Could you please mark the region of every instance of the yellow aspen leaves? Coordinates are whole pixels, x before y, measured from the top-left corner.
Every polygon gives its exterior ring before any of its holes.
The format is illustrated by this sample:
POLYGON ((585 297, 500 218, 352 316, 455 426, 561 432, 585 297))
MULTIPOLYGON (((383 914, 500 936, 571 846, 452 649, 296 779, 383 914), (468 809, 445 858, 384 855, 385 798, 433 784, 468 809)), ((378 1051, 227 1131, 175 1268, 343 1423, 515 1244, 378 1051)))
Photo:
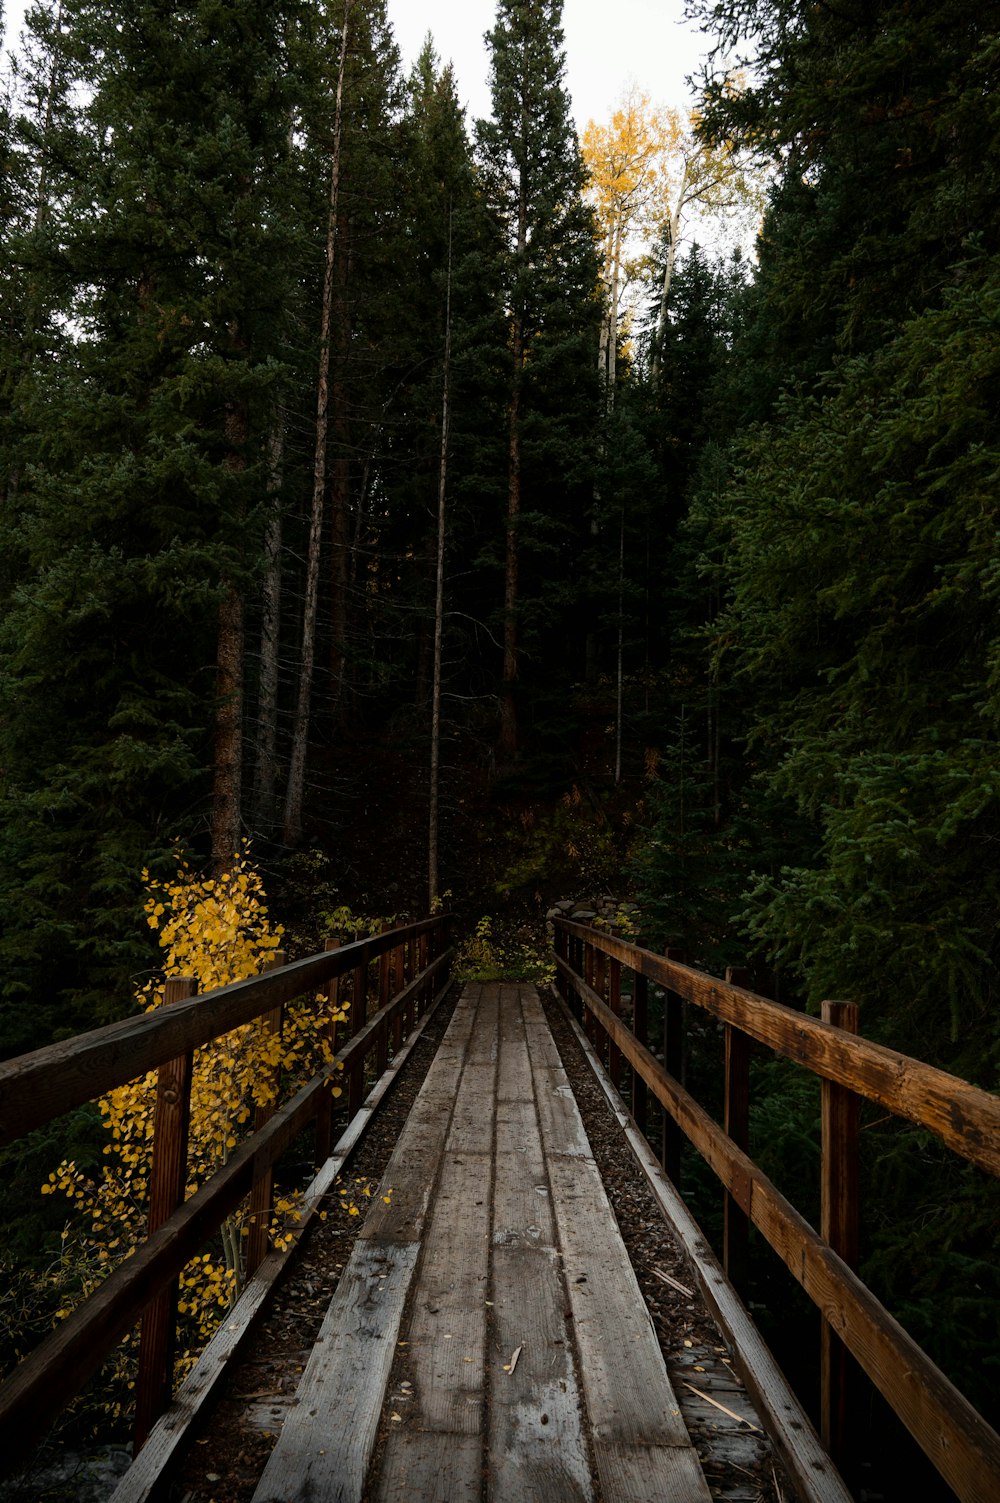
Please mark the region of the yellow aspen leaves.
MULTIPOLYGON (((280 1035, 258 1019, 194 1053, 186 1192, 189 1198, 222 1165, 253 1127, 255 1112, 269 1108, 333 1061, 330 1037, 343 1012, 322 993, 286 1007, 280 1035)), ((283 928, 270 922, 262 881, 246 851, 220 876, 199 876, 178 853, 174 877, 164 881, 144 871, 146 919, 162 950, 162 976, 194 976, 200 994, 259 973, 283 943, 283 928)), ((64 1257, 83 1270, 76 1282, 83 1296, 89 1294, 122 1258, 131 1254, 145 1238, 157 1080, 153 1073, 107 1093, 97 1104, 108 1136, 99 1165, 85 1173, 69 1160, 50 1173, 40 1193, 66 1195, 75 1214, 64 1240, 64 1257)), ((245 1217, 238 1215, 224 1225, 218 1248, 193 1260, 180 1278, 181 1344, 189 1350, 180 1367, 189 1367, 239 1293, 244 1275, 245 1217)), ((275 1247, 289 1247, 301 1214, 297 1192, 280 1196, 268 1228, 275 1247)), ((136 995, 137 1006, 151 1012, 163 1004, 163 981, 149 981, 136 995)), ((126 1343, 114 1388, 121 1393, 132 1356, 126 1343)), ((57 1318, 64 1318, 72 1306, 63 1301, 57 1318)))

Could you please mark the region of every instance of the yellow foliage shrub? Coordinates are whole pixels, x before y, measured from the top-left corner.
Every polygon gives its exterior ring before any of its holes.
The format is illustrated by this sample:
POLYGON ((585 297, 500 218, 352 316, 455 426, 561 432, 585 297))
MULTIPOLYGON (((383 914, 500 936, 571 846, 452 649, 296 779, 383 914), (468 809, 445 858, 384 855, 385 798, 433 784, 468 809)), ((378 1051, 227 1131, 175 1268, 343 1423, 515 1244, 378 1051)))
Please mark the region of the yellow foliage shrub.
MULTIPOLYGON (((345 1014, 331 1009, 326 993, 287 1006, 280 1036, 257 1020, 194 1052, 186 1195, 190 1197, 227 1160, 239 1141, 252 1130, 254 1110, 274 1103, 280 1084, 283 1095, 333 1062, 333 1027, 345 1014)), ((147 894, 144 912, 164 951, 163 975, 194 977, 199 994, 257 974, 281 946, 283 930, 269 921, 263 884, 245 851, 221 877, 206 877, 196 874, 179 854, 176 877, 164 882, 143 873, 147 894)), ((86 1271, 81 1284, 86 1296, 117 1263, 133 1251, 146 1236, 157 1079, 153 1072, 110 1092, 98 1102, 107 1135, 101 1172, 88 1175, 69 1160, 49 1175, 42 1194, 63 1194, 73 1203, 77 1230, 71 1233, 72 1253, 86 1271)), ((218 1246, 195 1259, 180 1276, 179 1347, 190 1365, 242 1288, 247 1228, 245 1210, 224 1224, 218 1246)), ((275 1246, 290 1246, 299 1216, 297 1191, 278 1197, 270 1230, 275 1246)), ((163 981, 150 980, 136 996, 146 1012, 163 1005, 163 981)), ((120 1397, 108 1407, 121 1410, 120 1397)))

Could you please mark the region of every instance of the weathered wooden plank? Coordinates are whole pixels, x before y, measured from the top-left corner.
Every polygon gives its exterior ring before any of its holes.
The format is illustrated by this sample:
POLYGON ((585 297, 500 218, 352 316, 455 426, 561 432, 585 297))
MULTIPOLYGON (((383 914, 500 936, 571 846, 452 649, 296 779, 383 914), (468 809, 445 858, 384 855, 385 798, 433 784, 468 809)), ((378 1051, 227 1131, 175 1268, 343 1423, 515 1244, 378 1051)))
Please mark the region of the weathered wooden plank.
POLYGON ((630 1446, 598 1440, 595 1444, 595 1460, 602 1490, 603 1503, 711 1503, 711 1494, 693 1447, 657 1446, 630 1446))
POLYGON ((424 1432, 411 1428, 404 1422, 394 1426, 387 1440, 382 1467, 373 1494, 376 1503, 479 1503, 482 1493, 482 1445, 479 1437, 452 1434, 447 1432, 424 1432))
MULTIPOLYGON (((97 1096, 239 1027, 278 1005, 326 986, 330 981, 397 942, 400 931, 361 941, 204 994, 171 1007, 125 1019, 0 1064, 0 1147, 97 1096)), ((446 971, 451 955, 450 949, 436 959, 435 970, 446 971)), ((439 920, 428 920, 414 927, 419 932, 435 926, 439 920)))
POLYGON ((642 1070, 649 1084, 723 1183, 739 1199, 753 1221, 884 1396, 963 1503, 984 1503, 1000 1494, 1000 1437, 840 1258, 745 1154, 737 1149, 703 1109, 646 1053, 593 992, 585 990, 586 1004, 616 1038, 630 1062, 642 1070))
POLYGON ((422 1237, 465 1066, 478 998, 467 989, 459 1000, 448 1029, 388 1163, 379 1193, 359 1235, 370 1241, 418 1242, 422 1237), (391 1195, 389 1204, 382 1198, 391 1195))
POLYGON ((595 1439, 627 1446, 690 1444, 652 1325, 596 1167, 591 1158, 564 1158, 549 1154, 548 1163, 555 1212, 582 1371, 583 1388, 595 1439))
POLYGON ((526 1034, 518 990, 514 990, 513 997, 505 997, 500 1016, 500 1046, 497 1100, 503 1102, 512 1100, 533 1101, 534 1094, 526 1034))
POLYGON ((581 1029, 567 1008, 568 1020, 648 1182, 666 1220, 689 1261, 703 1295, 733 1353, 741 1377, 803 1503, 850 1503, 851 1496, 818 1438, 811 1423, 705 1239, 703 1233, 614 1090, 581 1029))
POLYGON ((253 1503, 287 1503, 288 1499, 321 1498, 327 1503, 360 1503, 407 1296, 417 1261, 417 1245, 357 1243, 347 1264, 299 1386, 296 1404, 290 1411, 253 1497, 253 1503))
POLYGON ((573 1366, 570 1331, 565 1316, 565 1291, 556 1249, 549 1247, 499 1247, 495 1249, 493 1271, 494 1327, 489 1362, 489 1498, 495 1503, 581 1503, 593 1497, 587 1446, 582 1427, 580 1400, 573 1366), (521 1348, 512 1373, 506 1370, 516 1349, 521 1348))
POLYGON ((481 1434, 482 1422, 491 1217, 491 1161, 487 1155, 446 1153, 424 1242, 419 1275, 406 1334, 408 1367, 416 1398, 416 1417, 420 1428, 463 1434, 481 1434))
POLYGON ((604 933, 567 923, 570 932, 578 932, 607 953, 618 957, 661 986, 669 988, 782 1055, 930 1130, 956 1152, 990 1173, 1000 1176, 1000 1098, 930 1065, 864 1039, 846 1038, 840 1029, 681 964, 631 946, 604 933))
POLYGON ((496 1077, 496 1062, 484 1063, 471 1061, 466 1064, 455 1101, 448 1141, 449 1150, 485 1155, 492 1154, 494 1122, 494 1096, 496 1077))
MULTIPOLYGON (((147 1442, 117 1487, 111 1503, 145 1503, 162 1491, 167 1471, 189 1441, 191 1428, 212 1400, 233 1359, 255 1328, 293 1254, 271 1251, 248 1282, 236 1306, 214 1336, 182 1384, 172 1404, 152 1428, 147 1442)), ((421 1019, 392 1063, 370 1094, 361 1113, 351 1121, 303 1195, 300 1221, 295 1229, 295 1246, 301 1242, 325 1204, 326 1198, 363 1137, 376 1109, 419 1040, 433 1012, 444 996, 442 991, 429 1012, 421 1019)))
POLYGON ((533 1101, 502 1101, 498 1102, 494 1188, 493 1239, 496 1246, 554 1246, 555 1232, 547 1173, 545 1167, 535 1105, 533 1101))
POLYGON ((522 1002, 526 1037, 531 1064, 538 1115, 546 1153, 589 1156, 590 1148, 568 1079, 535 992, 531 989, 524 992, 522 1002))

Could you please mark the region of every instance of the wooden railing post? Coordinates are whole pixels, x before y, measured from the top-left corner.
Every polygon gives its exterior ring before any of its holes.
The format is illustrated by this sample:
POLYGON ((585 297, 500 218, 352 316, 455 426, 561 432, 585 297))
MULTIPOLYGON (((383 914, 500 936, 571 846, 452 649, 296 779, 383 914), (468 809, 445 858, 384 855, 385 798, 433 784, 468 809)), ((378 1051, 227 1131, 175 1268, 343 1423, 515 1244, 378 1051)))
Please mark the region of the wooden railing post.
MULTIPOLYGON (((379 977, 378 1008, 380 1012, 384 1013, 390 998, 390 953, 386 949, 379 958, 379 977)), ((389 1033, 387 1019, 383 1017, 379 1030, 376 1048, 376 1075, 381 1076, 388 1064, 389 1033)), ((387 933, 394 926, 386 920, 381 927, 383 933, 387 933)))
MULTIPOLYGON (((648 979, 636 970, 633 974, 633 1031, 638 1042, 644 1047, 648 1047, 648 979)), ((632 1114, 641 1133, 646 1137, 648 1124, 648 1086, 637 1069, 633 1069, 632 1084, 632 1114)))
MULTIPOLYGON (((745 1033, 729 1024, 724 1024, 725 1059, 724 1131, 743 1152, 749 1149, 749 1077, 752 1042, 745 1033)), ((730 1191, 724 1192, 723 1264, 728 1277, 735 1289, 745 1298, 748 1278, 749 1246, 749 1207, 750 1183, 741 1181, 730 1191)), ((748 988, 750 976, 743 968, 728 967, 725 974, 726 983, 748 988)))
MULTIPOLYGON (((849 1089, 822 1079, 821 1090, 822 1163, 821 1178, 821 1235, 850 1268, 857 1267, 859 1244, 859 1097, 849 1089)), ((849 1404, 853 1364, 848 1352, 825 1318, 821 1316, 821 1439, 838 1465, 847 1460, 849 1429, 849 1404)), ((856 1036, 859 1031, 859 1011, 856 1003, 823 1001, 821 1020, 856 1036)))
MULTIPOLYGON (((606 954, 595 945, 591 945, 592 963, 592 973, 591 984, 602 1001, 607 1002, 607 985, 608 967, 606 954)), ((598 1056, 606 1068, 608 1062, 609 1040, 606 1031, 594 1016, 592 1019, 593 1035, 598 1056)))
MULTIPOLYGON (((559 925, 558 920, 554 925, 553 946, 557 960, 568 961, 568 949, 566 932, 559 925)), ((567 979, 557 965, 555 981, 557 991, 564 1004, 569 1001, 569 989, 567 979)))
MULTIPOLYGON (((621 962, 614 957, 609 957, 607 969, 607 998, 609 1007, 618 1018, 622 1016, 621 982, 621 962)), ((610 1079, 616 1090, 620 1092, 622 1079, 623 1057, 620 1050, 613 1041, 609 1041, 608 1064, 610 1079)))
MULTIPOLYGON (((185 1197, 193 1052, 186 1053, 160 1067, 157 1078, 148 1223, 149 1234, 155 1232, 182 1203, 185 1197)), ((136 1382, 136 1409, 134 1425, 134 1453, 138 1454, 158 1416, 168 1407, 172 1392, 178 1294, 178 1279, 147 1305, 141 1321, 140 1349, 136 1382)), ((174 977, 164 980, 164 1007, 196 995, 198 983, 190 977, 174 977)))
MULTIPOLYGON (((664 994, 663 1011, 663 1049, 664 1067, 679 1083, 683 1083, 683 1049, 684 1003, 680 995, 667 988, 664 994)), ((681 1148, 683 1139, 681 1130, 664 1107, 661 1162, 668 1177, 679 1190, 681 1180, 681 1148)), ((683 964, 686 957, 683 951, 675 948, 667 948, 664 953, 667 960, 683 964)))
MULTIPOLYGON (((367 1000, 368 968, 367 963, 362 963, 353 970, 352 977, 352 994, 349 1015, 350 1034, 352 1038, 367 1024, 367 1000)), ((348 1086, 348 1111, 351 1118, 360 1110, 364 1099, 364 1057, 359 1057, 350 1067, 348 1086)))
MULTIPOLYGON (((269 1169, 255 1181, 250 1195, 249 1224, 246 1258, 246 1272, 248 1277, 255 1273, 267 1252, 269 1226, 273 1208, 273 1171, 269 1169)), ((254 1132, 263 1128, 274 1114, 277 1107, 281 1067, 279 1061, 271 1068, 270 1099, 256 1106, 254 1116, 254 1132)), ((265 1032, 278 1038, 280 1046, 284 1012, 283 1005, 263 1015, 261 1022, 265 1032)), ((278 950, 264 965, 263 970, 270 973, 286 964, 287 954, 278 950)))
MULTIPOLYGON (((331 1080, 330 1088, 324 1092, 318 1108, 316 1122, 314 1160, 317 1168, 326 1162, 332 1149, 334 1101, 333 1090, 334 1081, 331 1080)), ((332 978, 327 985, 328 1008, 334 1020, 340 1008, 340 976, 332 978)), ((332 1020, 327 1031, 327 1038, 332 1056, 336 1055, 338 1024, 332 1020)), ((328 938, 323 948, 328 953, 338 950, 343 942, 338 938, 328 938)))
MULTIPOLYGON (((583 947, 583 977, 588 986, 595 990, 596 957, 594 949, 588 938, 583 938, 581 942, 583 947)), ((598 1042, 597 1027, 593 1013, 589 1006, 583 1001, 583 1012, 585 1033, 590 1041, 596 1048, 598 1042)))
MULTIPOLYGON (((392 978, 391 993, 393 997, 398 996, 404 986, 404 971, 403 967, 404 953, 404 946, 400 943, 391 951, 391 974, 392 978)), ((397 1054, 402 1045, 404 1034, 408 1034, 409 1028, 405 1026, 407 1008, 400 1008, 395 1011, 393 1022, 393 1054, 397 1054)))

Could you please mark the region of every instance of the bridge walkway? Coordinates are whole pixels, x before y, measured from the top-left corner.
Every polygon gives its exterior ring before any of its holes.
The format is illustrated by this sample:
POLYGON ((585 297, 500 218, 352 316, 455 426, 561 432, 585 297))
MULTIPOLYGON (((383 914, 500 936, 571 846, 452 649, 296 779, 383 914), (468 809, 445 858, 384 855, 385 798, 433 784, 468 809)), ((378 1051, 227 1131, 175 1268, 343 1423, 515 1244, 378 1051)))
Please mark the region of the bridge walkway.
POLYGON ((708 1503, 710 1496, 547 1022, 532 986, 496 984, 467 986, 396 1148, 383 1187, 338 1286, 284 1426, 254 1496, 254 1503, 285 1503, 291 1499, 480 1499, 505 1500, 661 1500, 708 1503))

